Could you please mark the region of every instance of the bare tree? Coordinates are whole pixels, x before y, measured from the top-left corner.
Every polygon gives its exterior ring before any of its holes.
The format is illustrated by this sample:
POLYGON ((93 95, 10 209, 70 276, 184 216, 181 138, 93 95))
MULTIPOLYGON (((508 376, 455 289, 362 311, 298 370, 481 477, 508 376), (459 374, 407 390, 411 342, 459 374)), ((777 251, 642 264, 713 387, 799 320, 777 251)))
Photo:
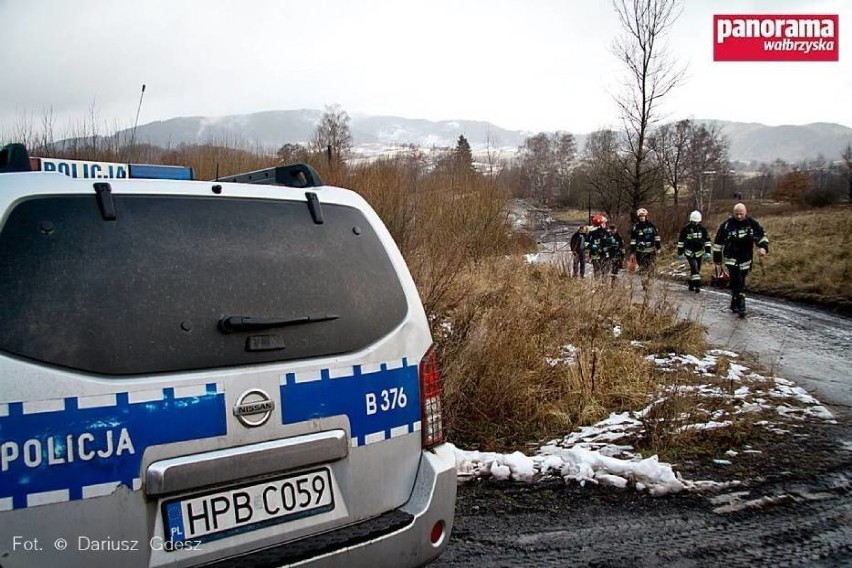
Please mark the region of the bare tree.
POLYGON ((302 161, 306 161, 308 150, 300 144, 294 143, 284 143, 276 152, 276 159, 282 163, 292 163, 302 161))
POLYGON ((55 118, 52 106, 43 110, 41 121, 41 128, 36 144, 36 150, 38 155, 47 156, 51 156, 55 154, 55 118))
POLYGON ((708 176, 714 176, 718 173, 720 177, 726 174, 728 167, 727 152, 728 142, 718 125, 713 122, 706 125, 693 126, 690 130, 687 143, 686 164, 686 171, 694 199, 694 204, 696 209, 707 211, 710 204, 709 200, 712 195, 712 186, 707 183, 708 176))
POLYGON ((500 143, 499 137, 494 136, 489 130, 486 136, 486 141, 485 156, 489 177, 493 177, 495 170, 498 166, 500 161, 500 153, 499 149, 500 143))
POLYGON ((631 205, 630 198, 630 192, 629 165, 619 151, 619 142, 617 134, 611 130, 600 130, 590 134, 586 140, 583 161, 584 176, 589 208, 594 204, 612 217, 617 216, 626 207, 631 205))
POLYGON ((338 104, 327 106, 315 130, 311 145, 313 150, 317 152, 325 152, 330 150, 330 159, 339 163, 347 158, 352 148, 352 138, 350 126, 350 116, 338 104))
POLYGON ((17 114, 10 141, 21 143, 30 148, 35 145, 37 138, 36 128, 34 126, 32 113, 20 112, 17 114))
POLYGON ((523 178, 527 189, 526 193, 530 195, 540 203, 546 204, 553 198, 558 196, 563 202, 569 198, 571 173, 576 157, 576 146, 574 137, 571 133, 557 132, 549 134, 543 132, 525 140, 524 146, 519 149, 520 163, 523 178))
POLYGON ((570 133, 557 132, 553 135, 551 143, 554 150, 554 167, 560 179, 566 179, 575 160, 577 152, 575 137, 570 133))
POLYGON ((674 205, 678 205, 679 192, 684 181, 687 176, 687 158, 688 146, 693 125, 689 120, 682 120, 675 123, 665 124, 659 127, 649 141, 649 145, 652 150, 661 169, 663 180, 672 188, 674 205))
POLYGON ((848 191, 849 201, 852 202, 852 143, 847 143, 846 147, 841 154, 842 159, 843 158, 847 171, 846 172, 848 184, 848 191))
POLYGON ((548 175, 548 165, 550 161, 551 148, 547 134, 542 132, 525 140, 523 147, 519 149, 522 175, 527 187, 527 193, 540 204, 546 203, 548 175))
POLYGON ((680 0, 612 0, 624 34, 615 41, 613 49, 615 54, 626 68, 626 90, 615 98, 620 109, 626 135, 626 147, 630 160, 631 190, 631 205, 634 210, 659 189, 653 181, 659 178, 654 160, 649 160, 648 136, 653 125, 658 118, 660 101, 682 80, 683 72, 667 57, 665 45, 661 42, 681 12, 680 0))

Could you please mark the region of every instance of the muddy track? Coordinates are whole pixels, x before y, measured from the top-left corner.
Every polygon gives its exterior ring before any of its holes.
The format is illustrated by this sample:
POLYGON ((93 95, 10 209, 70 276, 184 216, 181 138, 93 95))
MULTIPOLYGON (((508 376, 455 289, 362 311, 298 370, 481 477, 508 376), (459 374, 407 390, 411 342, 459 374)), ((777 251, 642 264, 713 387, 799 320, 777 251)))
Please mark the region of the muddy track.
POLYGON ((707 462, 682 464, 677 469, 688 479, 708 479, 739 484, 709 494, 680 494, 654 498, 634 490, 568 485, 557 479, 531 484, 480 482, 460 487, 451 546, 433 566, 640 566, 726 566, 852 566, 852 454, 849 449, 851 429, 844 424, 802 423, 794 434, 779 435, 756 441, 764 454, 723 467, 707 462))
POLYGON ((822 501, 782 504, 726 515, 715 513, 708 499, 692 496, 613 498, 602 489, 476 487, 464 489, 459 506, 467 509, 470 500, 477 502, 470 511, 461 510, 452 545, 434 566, 724 566, 837 566, 852 562, 852 500, 835 495, 822 501), (495 510, 488 502, 493 500, 501 505, 495 510), (537 501, 545 501, 543 511, 537 501))

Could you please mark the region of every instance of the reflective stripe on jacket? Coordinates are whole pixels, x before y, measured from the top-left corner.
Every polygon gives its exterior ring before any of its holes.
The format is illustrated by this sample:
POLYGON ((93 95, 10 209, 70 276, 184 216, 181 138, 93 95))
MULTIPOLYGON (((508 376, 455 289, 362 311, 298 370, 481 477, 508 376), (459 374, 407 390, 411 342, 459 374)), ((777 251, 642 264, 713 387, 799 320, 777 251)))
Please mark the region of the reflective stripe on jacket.
POLYGON ((646 220, 636 223, 631 230, 630 247, 631 252, 653 253, 661 248, 661 241, 658 230, 652 222, 646 220))
POLYGON ((699 257, 706 253, 711 253, 711 243, 707 229, 699 223, 690 222, 681 230, 677 244, 677 254, 692 257, 699 257))
POLYGON ((755 245, 768 251, 769 240, 760 224, 753 219, 748 217, 741 221, 731 217, 720 225, 713 243, 713 259, 716 264, 721 263, 723 258, 726 265, 737 266, 743 269, 750 268, 753 258, 753 249, 755 245))

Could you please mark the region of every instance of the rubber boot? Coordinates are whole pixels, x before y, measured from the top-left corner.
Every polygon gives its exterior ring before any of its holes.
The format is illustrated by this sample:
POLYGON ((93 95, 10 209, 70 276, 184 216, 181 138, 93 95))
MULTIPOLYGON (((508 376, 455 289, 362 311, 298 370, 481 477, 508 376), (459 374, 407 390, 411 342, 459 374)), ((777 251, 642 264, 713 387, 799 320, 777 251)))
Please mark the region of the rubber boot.
POLYGON ((746 306, 745 297, 744 293, 739 295, 738 304, 738 312, 740 316, 740 317, 744 317, 746 314, 746 306))

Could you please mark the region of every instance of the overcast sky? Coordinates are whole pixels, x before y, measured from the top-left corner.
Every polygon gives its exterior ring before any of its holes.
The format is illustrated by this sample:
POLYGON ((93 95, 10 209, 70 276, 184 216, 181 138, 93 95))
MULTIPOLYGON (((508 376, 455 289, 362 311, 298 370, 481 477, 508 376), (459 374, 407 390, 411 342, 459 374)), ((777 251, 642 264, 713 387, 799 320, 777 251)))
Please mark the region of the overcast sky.
MULTIPOLYGON (((622 71, 610 47, 620 29, 610 2, 603 0, 85 0, 0 0, 3 44, 0 57, 0 137, 27 117, 39 121, 51 107, 58 126, 81 122, 94 111, 100 122, 124 128, 133 125, 142 84, 147 84, 139 124, 181 116, 211 116, 340 105, 351 114, 392 115, 433 120, 485 120, 511 130, 587 132, 619 123, 612 95, 622 82, 622 71)), ((686 81, 663 102, 668 118, 712 118, 778 125, 828 121, 852 126, 852 2, 845 0, 689 0, 668 39, 669 50, 687 69, 686 81), (712 16, 719 13, 840 14, 840 62, 756 63, 712 62, 712 16)))

